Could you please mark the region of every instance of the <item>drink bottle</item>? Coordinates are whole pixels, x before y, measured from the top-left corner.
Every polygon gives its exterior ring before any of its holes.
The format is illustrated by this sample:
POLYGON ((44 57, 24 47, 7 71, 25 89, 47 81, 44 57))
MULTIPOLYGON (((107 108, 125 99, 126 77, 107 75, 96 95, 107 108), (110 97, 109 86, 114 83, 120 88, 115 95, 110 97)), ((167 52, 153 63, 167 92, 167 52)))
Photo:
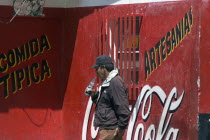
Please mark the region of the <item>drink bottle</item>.
POLYGON ((97 77, 94 77, 86 88, 85 90, 85 94, 86 96, 90 96, 91 91, 93 88, 95 84, 96 78, 97 77))

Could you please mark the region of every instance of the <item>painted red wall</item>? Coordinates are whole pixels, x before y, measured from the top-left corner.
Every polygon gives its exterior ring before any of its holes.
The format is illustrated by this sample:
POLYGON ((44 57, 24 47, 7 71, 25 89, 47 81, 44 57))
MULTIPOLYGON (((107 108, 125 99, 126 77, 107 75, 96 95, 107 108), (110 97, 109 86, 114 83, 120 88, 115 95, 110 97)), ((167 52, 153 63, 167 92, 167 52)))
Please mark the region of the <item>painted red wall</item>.
MULTIPOLYGON (((0 23, 1 36, 0 34, 1 42, 0 46, 1 50, 0 52, 7 56, 11 50, 18 48, 34 39, 38 41, 39 46, 35 45, 34 48, 39 51, 37 55, 21 62, 12 67, 8 67, 8 70, 4 72, 0 71, 0 76, 1 78, 8 74, 11 75, 8 82, 9 94, 7 98, 4 97, 4 84, 1 82, 0 89, 0 124, 1 122, 0 131, 0 135, 1 139, 31 139, 35 140, 40 139, 62 139, 62 108, 64 95, 63 88, 64 87, 63 80, 66 77, 61 74, 63 67, 61 62, 63 58, 62 48, 66 45, 63 41, 64 31, 64 9, 51 9, 46 8, 44 11, 45 15, 44 17, 16 17, 11 23, 7 24, 0 23), (46 62, 45 68, 48 67, 48 73, 45 74, 45 79, 36 83, 31 80, 31 84, 32 85, 27 84, 27 78, 30 79, 32 78, 27 76, 25 67, 30 67, 29 70, 34 64, 33 70, 28 71, 34 71, 35 78, 41 74, 42 65, 42 61, 46 62), (23 70, 25 76, 22 82, 22 87, 13 94, 11 73, 18 71, 19 70, 23 70), (44 43, 40 37, 44 35, 48 40, 47 44, 51 46, 51 49, 45 49, 41 54, 41 44, 44 43)), ((5 22, 10 20, 12 16, 12 8, 10 7, 1 6, 1 12, 0 19, 5 22)), ((6 65, 8 61, 2 60, 2 66, 6 65)), ((68 68, 71 62, 65 64, 68 68)), ((17 79, 12 81, 17 81, 17 79)))
MULTIPOLYGON (((179 130, 179 133, 176 139, 184 140, 188 139, 196 140, 198 136, 198 125, 197 121, 198 111, 198 92, 197 85, 198 71, 195 69, 199 68, 199 34, 198 36, 199 28, 199 7, 198 3, 184 1, 184 2, 155 3, 147 4, 138 4, 134 7, 137 9, 139 8, 143 15, 143 21, 140 36, 140 53, 141 57, 140 66, 140 84, 143 88, 145 85, 154 86, 160 86, 165 93, 168 99, 169 94, 174 87, 177 89, 177 98, 181 97, 182 93, 184 92, 183 100, 178 108, 174 112, 170 112, 167 116, 171 113, 173 117, 165 133, 164 140, 170 129, 174 128, 179 130), (147 80, 145 77, 144 54, 152 48, 170 31, 184 18, 186 13, 189 13, 191 7, 192 9, 193 19, 193 23, 189 33, 184 37, 182 42, 178 44, 174 50, 149 76, 147 80)), ((122 13, 129 11, 132 5, 122 5, 120 6, 112 6, 92 8, 92 10, 100 8, 101 10, 84 17, 79 20, 78 29, 76 37, 76 41, 69 78, 65 95, 63 112, 64 130, 64 139, 68 139, 72 138, 77 139, 91 139, 91 133, 95 134, 91 127, 92 115, 94 107, 87 109, 88 105, 88 98, 83 95, 86 87, 94 76, 94 70, 90 69, 91 64, 92 65, 97 54, 96 50, 98 49, 96 44, 97 34, 97 12, 102 12, 108 9, 113 10, 123 10, 122 13), (88 126, 84 125, 84 121, 87 121, 88 126), (90 111, 89 117, 86 111, 90 111), (75 118, 77 118, 81 121, 75 121, 75 118), (86 114, 88 118, 84 118, 86 114), (88 129, 84 131, 86 127, 88 129)), ((132 139, 134 138, 134 134, 137 129, 137 125, 140 123, 144 125, 144 137, 151 124, 154 124, 156 136, 155 137, 157 140, 158 127, 163 110, 163 107, 155 94, 153 97, 151 113, 149 119, 143 122, 141 114, 137 114, 137 120, 135 122, 132 139)), ((78 9, 78 15, 86 13, 83 8, 80 12, 78 9)), ((104 16, 112 17, 112 15, 106 15, 104 16)), ((90 11, 88 7, 86 11, 90 11)), ((176 102, 175 98, 172 102, 176 102)))
POLYGON ((199 113, 208 113, 210 112, 210 108, 209 105, 210 101, 209 90, 210 90, 209 86, 210 84, 209 77, 210 63, 209 63, 210 58, 209 47, 210 45, 209 40, 209 36, 210 32, 208 28, 208 26, 210 22, 209 14, 210 12, 210 3, 208 2, 204 2, 202 3, 201 14, 201 34, 200 47, 201 45, 200 54, 200 61, 201 65, 200 72, 200 86, 199 109, 199 113))
MULTIPOLYGON (((68 82, 67 87, 65 94, 65 98, 63 106, 63 113, 64 139, 81 139, 81 132, 83 119, 85 111, 84 108, 86 107, 87 97, 84 97, 83 90, 84 92, 84 87, 87 85, 94 74, 89 68, 92 64, 96 56, 95 47, 95 37, 94 32, 96 32, 95 23, 95 19, 92 15, 93 18, 88 18, 87 20, 87 17, 91 16, 94 11, 94 8, 76 8, 74 9, 68 9, 67 12, 69 15, 73 15, 74 19, 74 21, 78 21, 77 28, 74 28, 78 30, 77 31, 75 38, 75 43, 74 52, 72 56, 72 62, 69 77, 66 78, 68 78, 68 82)), ((66 21, 70 23, 73 21, 70 19, 66 21)))
MULTIPOLYGON (((140 60, 139 90, 147 85, 151 87, 158 86, 164 91, 167 99, 172 89, 176 87, 179 98, 184 90, 184 97, 178 108, 173 112, 167 113, 173 115, 164 137, 169 133, 169 129, 173 128, 179 130, 178 139, 183 140, 189 139, 194 140, 198 140, 198 126, 197 117, 199 113, 209 113, 208 82, 208 47, 208 22, 209 4, 203 3, 203 4, 185 1, 181 2, 174 2, 128 5, 96 7, 72 8, 44 8, 45 17, 16 17, 13 22, 6 24, 0 23, 1 36, 0 54, 8 55, 9 51, 18 48, 36 38, 40 44, 46 43, 46 37, 51 47, 49 50, 45 48, 43 52, 12 67, 8 67, 8 71, 0 72, 0 79, 9 73, 11 76, 8 83, 9 94, 7 98, 4 95, 5 88, 3 83, 0 84, 0 138, 17 140, 28 139, 47 139, 51 140, 56 139, 91 139, 91 124, 94 108, 87 109, 89 98, 84 95, 84 91, 89 82, 95 75, 94 69, 89 69, 98 54, 97 49, 97 13, 111 9, 112 11, 119 10, 123 10, 123 14, 133 8, 140 10, 143 20, 140 35, 140 60), (184 18, 186 13, 188 13, 192 7, 193 19, 193 23, 190 31, 177 46, 157 68, 149 74, 147 79, 145 79, 145 53, 147 53, 170 31, 184 18), (26 76, 21 85, 23 86, 13 94, 11 78, 13 73, 22 70, 26 73, 25 67, 35 66, 39 64, 38 68, 34 67, 35 76, 40 75, 43 61, 47 63, 50 70, 51 77, 45 73, 45 80, 28 85, 26 76), (201 87, 199 97, 197 84, 199 73, 200 72, 201 87), (86 110, 90 110, 90 117, 85 118, 86 110), (199 51, 201 45, 200 56, 201 69, 199 69, 199 51), (82 130, 85 128, 84 121, 87 121, 87 131, 82 130), (198 37, 201 24, 201 38, 198 37), (41 40, 44 34, 44 41, 41 40)), ((133 131, 128 131, 133 133, 132 140, 138 124, 144 125, 144 136, 149 128, 153 123, 157 134, 160 121, 164 106, 160 102, 155 94, 151 103, 152 107, 148 120, 142 121, 142 105, 140 108, 134 127, 133 131)), ((12 7, 5 6, 1 6, 0 19, 7 22, 12 16, 12 7)), ((131 102, 133 109, 137 99, 135 99, 131 102)), ((0 66, 7 64, 3 59, 0 66)), ((144 94, 139 92, 137 96, 144 94)), ((113 16, 106 13, 106 16, 113 16)), ((175 102, 174 98, 171 102, 175 102)), ((127 131, 125 137, 128 135, 127 131)))
MULTIPOLYGON (((142 47, 143 52, 151 49, 151 47, 155 46, 158 42, 166 33, 174 28, 177 23, 179 23, 184 16, 184 14, 188 12, 191 6, 193 10, 193 24, 190 33, 186 35, 182 42, 174 48, 170 55, 167 55, 166 59, 162 61, 160 65, 152 72, 147 81, 142 78, 142 83, 151 85, 152 86, 159 85, 169 96, 169 94, 173 87, 176 87, 178 92, 178 98, 184 91, 184 98, 182 103, 178 109, 174 114, 170 126, 174 128, 179 128, 179 134, 178 139, 183 140, 187 139, 191 139, 196 140, 197 138, 197 84, 196 86, 197 74, 195 70, 198 66, 198 59, 193 57, 198 56, 198 47, 199 39, 197 34, 198 30, 199 21, 197 20, 198 16, 198 7, 192 3, 181 3, 170 5, 172 4, 166 4, 163 6, 168 8, 163 8, 162 5, 152 5, 153 8, 147 12, 148 17, 143 25, 142 38, 142 47), (189 125, 189 123, 192 124, 194 125, 189 125)), ((160 107, 159 102, 154 102, 153 106, 155 114, 153 116, 159 118, 160 114, 160 107)), ((155 119, 156 123, 160 121, 155 119)), ((151 123, 154 121, 152 119, 151 123)), ((141 72, 144 73, 144 71, 141 72)))

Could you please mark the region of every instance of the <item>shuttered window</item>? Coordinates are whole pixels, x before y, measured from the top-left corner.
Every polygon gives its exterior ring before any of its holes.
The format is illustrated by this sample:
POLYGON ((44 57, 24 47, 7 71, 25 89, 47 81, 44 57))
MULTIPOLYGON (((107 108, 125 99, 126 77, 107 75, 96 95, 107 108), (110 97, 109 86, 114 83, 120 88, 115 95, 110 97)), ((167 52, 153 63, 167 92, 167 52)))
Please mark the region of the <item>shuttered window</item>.
POLYGON ((97 50, 99 55, 105 54, 111 56, 114 61, 116 67, 119 71, 120 75, 123 79, 128 89, 129 93, 129 100, 136 100, 139 90, 139 72, 140 60, 139 62, 140 54, 139 56, 140 48, 140 32, 142 20, 142 15, 136 13, 136 9, 132 8, 128 11, 125 12, 122 8, 106 8, 95 11, 95 15, 97 16, 97 46, 99 46, 97 50))

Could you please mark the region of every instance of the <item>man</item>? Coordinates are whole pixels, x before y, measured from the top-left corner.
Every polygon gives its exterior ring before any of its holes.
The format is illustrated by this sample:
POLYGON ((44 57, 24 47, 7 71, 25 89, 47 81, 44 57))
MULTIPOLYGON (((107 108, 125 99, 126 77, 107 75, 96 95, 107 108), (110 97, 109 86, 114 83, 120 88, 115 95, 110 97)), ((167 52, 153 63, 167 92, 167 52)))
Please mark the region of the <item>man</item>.
POLYGON ((121 78, 118 74, 118 70, 115 70, 114 67, 112 60, 109 56, 105 55, 101 55, 96 58, 96 64, 91 67, 91 68, 95 68, 98 77, 102 79, 102 83, 100 87, 98 92, 92 91, 90 93, 92 100, 96 105, 95 112, 94 126, 99 128, 100 132, 100 136, 99 140, 122 140, 122 136, 123 136, 128 124, 130 113, 128 101, 128 94, 127 89, 124 84, 122 79, 121 78))

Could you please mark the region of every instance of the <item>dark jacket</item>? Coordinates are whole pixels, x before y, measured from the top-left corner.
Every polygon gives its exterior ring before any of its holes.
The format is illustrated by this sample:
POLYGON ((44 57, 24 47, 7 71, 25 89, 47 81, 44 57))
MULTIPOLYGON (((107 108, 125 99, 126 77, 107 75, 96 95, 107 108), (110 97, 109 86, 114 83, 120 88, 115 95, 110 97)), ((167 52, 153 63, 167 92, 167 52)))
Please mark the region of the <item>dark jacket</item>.
POLYGON ((100 97, 98 100, 98 102, 96 104, 97 98, 98 97, 93 97, 92 99, 95 104, 96 102, 95 114, 94 125, 95 127, 99 127, 101 129, 115 129, 117 128, 122 129, 126 129, 128 124, 130 113, 128 99, 128 94, 127 89, 124 84, 120 76, 119 77, 118 75, 111 79, 110 84, 108 87, 102 87, 100 97))

